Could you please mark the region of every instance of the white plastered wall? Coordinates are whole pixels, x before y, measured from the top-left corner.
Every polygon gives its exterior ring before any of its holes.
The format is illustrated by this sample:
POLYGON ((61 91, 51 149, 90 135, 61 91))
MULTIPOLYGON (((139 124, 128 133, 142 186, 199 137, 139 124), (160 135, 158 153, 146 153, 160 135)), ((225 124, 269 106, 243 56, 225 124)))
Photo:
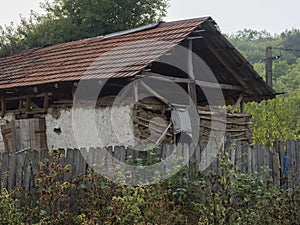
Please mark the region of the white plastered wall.
MULTIPOLYGON (((99 140, 96 142, 98 146, 93 146, 95 145, 93 141, 89 142, 87 147, 98 147, 122 145, 128 146, 133 145, 134 141, 132 131, 131 110, 129 106, 120 106, 113 109, 110 107, 103 107, 94 109, 78 108, 77 114, 83 115, 85 119, 90 119, 94 115, 95 115, 94 119, 96 128, 96 136, 99 140), (112 127, 112 119, 114 125, 112 127)), ((64 109, 56 109, 50 108, 48 113, 45 117, 46 123, 46 127, 47 145, 50 150, 62 148, 66 149, 69 148, 73 148, 86 147, 84 146, 77 146, 78 140, 76 142, 73 128, 74 122, 72 116, 72 108, 64 109)), ((14 118, 13 114, 6 114, 5 117, 0 119, 0 125, 10 121, 14 118)), ((84 127, 84 122, 78 133, 82 132, 82 137, 87 134, 88 127, 84 127)), ((0 151, 4 152, 4 144, 2 135, 0 132, 0 151)))
POLYGON ((88 124, 83 121, 82 125, 79 127, 74 123, 72 115, 72 109, 60 109, 59 112, 60 116, 52 117, 51 108, 46 117, 46 130, 48 149, 68 148, 91 147, 99 147, 121 145, 129 146, 134 144, 132 133, 131 110, 129 106, 121 106, 119 107, 113 109, 110 107, 92 109, 80 108, 75 109, 77 115, 82 115, 82 118, 78 118, 81 120, 92 120, 96 127, 96 134, 90 131, 88 124), (89 146, 82 146, 81 140, 75 140, 74 129, 77 129, 77 134, 81 134, 79 138, 83 138, 85 142, 89 146), (96 137, 98 141, 92 140, 88 140, 90 136, 96 137), (112 126, 112 119, 114 122, 114 126, 112 126), (60 133, 54 131, 60 130, 60 133))

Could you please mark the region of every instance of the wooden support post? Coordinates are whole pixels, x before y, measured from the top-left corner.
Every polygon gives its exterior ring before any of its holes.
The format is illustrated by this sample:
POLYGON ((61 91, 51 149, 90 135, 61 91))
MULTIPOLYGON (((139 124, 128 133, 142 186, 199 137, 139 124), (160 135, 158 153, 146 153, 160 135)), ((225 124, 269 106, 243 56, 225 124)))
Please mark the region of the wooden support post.
POLYGON ((188 91, 191 98, 194 104, 197 106, 197 96, 196 89, 195 78, 193 64, 193 44, 192 40, 189 40, 188 45, 189 43, 189 49, 187 59, 188 74, 191 81, 192 82, 188 83, 188 91))
POLYGON ((139 102, 138 95, 138 81, 135 81, 134 84, 133 93, 134 91, 133 95, 134 93, 133 104, 134 110, 133 115, 135 116, 139 116, 137 115, 138 113, 138 100, 139 102))
POLYGON ((27 96, 26 99, 26 112, 29 112, 30 111, 31 101, 29 96, 27 96))
POLYGON ((44 102, 43 107, 45 114, 48 110, 49 106, 49 97, 47 91, 44 96, 44 102))
POLYGON ((243 99, 243 92, 239 97, 235 104, 231 110, 230 112, 233 113, 235 112, 237 108, 241 103, 243 99))
MULTIPOLYGON (((197 97, 196 84, 194 72, 193 59, 193 40, 188 40, 188 46, 189 48, 187 60, 188 70, 188 74, 191 81, 192 82, 188 83, 188 90, 191 101, 190 104, 192 107, 192 103, 197 109, 198 102, 197 104, 197 97)), ((194 141, 198 139, 199 135, 196 131, 199 129, 198 125, 196 124, 199 124, 195 121, 197 118, 189 112, 190 119, 192 131, 192 140, 194 141)), ((186 150, 190 151, 187 149, 185 149, 186 152, 186 150)))
POLYGON ((243 113, 244 113, 244 99, 242 99, 240 103, 240 112, 243 113))
POLYGON ((22 109, 22 105, 23 101, 21 100, 19 100, 18 105, 18 107, 19 113, 22 109))
POLYGON ((135 82, 134 83, 134 102, 135 104, 139 101, 138 96, 138 81, 137 81, 135 82))
POLYGON ((4 116, 6 112, 6 108, 5 97, 3 97, 5 96, 1 97, 1 117, 5 117, 4 116))
POLYGON ((76 94, 76 90, 78 85, 77 82, 74 82, 71 87, 72 91, 72 98, 73 100, 76 94))

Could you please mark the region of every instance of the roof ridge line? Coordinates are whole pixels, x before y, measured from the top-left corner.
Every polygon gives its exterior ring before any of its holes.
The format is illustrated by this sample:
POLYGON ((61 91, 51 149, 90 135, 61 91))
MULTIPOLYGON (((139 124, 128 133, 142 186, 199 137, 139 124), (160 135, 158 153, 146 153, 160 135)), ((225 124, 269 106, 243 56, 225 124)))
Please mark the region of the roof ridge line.
POLYGON ((133 33, 141 31, 143 31, 157 27, 161 22, 155 22, 157 23, 153 23, 145 25, 130 29, 125 30, 112 33, 107 34, 103 36, 99 36, 97 37, 102 37, 103 39, 107 39, 120 36, 133 33))

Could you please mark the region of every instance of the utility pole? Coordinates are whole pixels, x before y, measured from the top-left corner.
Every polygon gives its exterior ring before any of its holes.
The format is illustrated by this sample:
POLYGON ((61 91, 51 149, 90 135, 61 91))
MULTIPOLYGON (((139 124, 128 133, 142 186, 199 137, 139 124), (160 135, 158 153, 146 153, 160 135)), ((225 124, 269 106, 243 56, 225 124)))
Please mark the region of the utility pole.
POLYGON ((266 48, 266 82, 271 88, 272 86, 272 59, 273 61, 272 52, 272 47, 270 46, 266 48))

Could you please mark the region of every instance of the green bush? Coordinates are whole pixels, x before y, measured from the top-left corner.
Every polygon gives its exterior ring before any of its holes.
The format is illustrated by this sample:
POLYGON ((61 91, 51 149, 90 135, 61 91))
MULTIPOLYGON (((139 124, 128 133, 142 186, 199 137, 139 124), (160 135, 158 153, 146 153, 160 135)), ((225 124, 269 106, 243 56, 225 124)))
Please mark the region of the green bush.
POLYGON ((21 224, 23 217, 22 219, 22 215, 19 209, 17 209, 17 200, 13 199, 12 197, 13 193, 9 193, 5 188, 3 188, 0 195, 0 224, 10 225, 21 224))

